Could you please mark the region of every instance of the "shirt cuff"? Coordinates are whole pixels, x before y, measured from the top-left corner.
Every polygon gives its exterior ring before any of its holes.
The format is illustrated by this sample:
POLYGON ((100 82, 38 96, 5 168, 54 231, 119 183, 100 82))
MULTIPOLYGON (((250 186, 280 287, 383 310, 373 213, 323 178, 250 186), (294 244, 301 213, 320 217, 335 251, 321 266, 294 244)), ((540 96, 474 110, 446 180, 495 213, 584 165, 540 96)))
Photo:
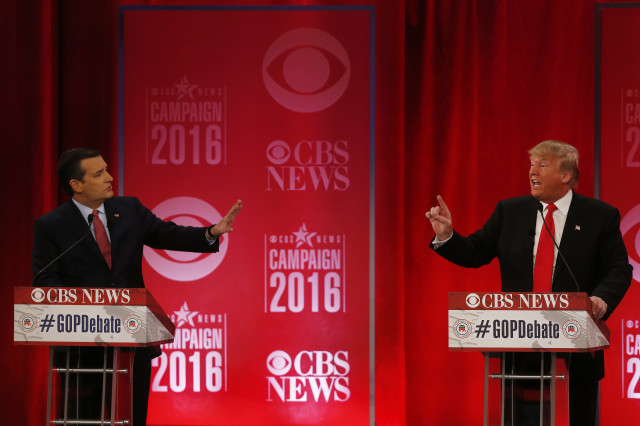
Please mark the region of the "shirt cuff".
POLYGON ((216 243, 217 240, 218 242, 218 236, 213 236, 213 238, 210 238, 209 236, 208 227, 205 231, 205 237, 210 246, 216 243))
POLYGON ((451 239, 453 235, 453 232, 452 235, 448 238, 446 240, 440 241, 436 235, 432 243, 434 249, 438 249, 439 248, 451 239))

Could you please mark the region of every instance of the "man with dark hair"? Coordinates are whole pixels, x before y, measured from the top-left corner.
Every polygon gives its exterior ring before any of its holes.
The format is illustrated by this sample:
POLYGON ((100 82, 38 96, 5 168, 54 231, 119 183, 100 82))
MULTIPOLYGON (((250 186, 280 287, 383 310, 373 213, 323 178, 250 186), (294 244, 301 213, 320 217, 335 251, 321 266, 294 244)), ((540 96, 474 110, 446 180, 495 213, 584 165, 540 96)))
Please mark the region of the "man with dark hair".
MULTIPOLYGON (((620 215, 617 209, 603 202, 574 193, 579 178, 578 151, 572 145, 556 141, 543 141, 530 150, 530 164, 529 175, 531 195, 500 201, 492 215, 481 229, 465 238, 453 230, 451 214, 442 197, 438 196, 439 205, 431 208, 426 214, 436 235, 430 246, 442 257, 460 266, 476 268, 489 263, 497 257, 500 264, 502 292, 566 292, 581 291, 590 294, 594 318, 606 320, 621 301, 631 283, 632 270, 620 230, 620 215), (545 215, 545 220, 575 276, 575 281, 559 256, 549 235, 544 229, 540 209, 545 215)), ((603 351, 593 353, 576 353, 568 358, 570 421, 572 426, 595 425, 597 416, 598 382, 604 375, 603 351)))
MULTIPOLYGON (((233 231, 231 226, 242 205, 241 200, 237 201, 219 223, 206 227, 186 227, 161 220, 145 207, 135 197, 115 197, 112 185, 113 179, 107 169, 107 165, 98 151, 79 148, 67 151, 61 155, 58 166, 58 174, 62 188, 72 197, 69 201, 37 219, 34 224, 34 243, 32 255, 32 265, 35 286, 137 288, 144 287, 142 272, 143 245, 158 249, 207 253, 218 252, 218 236, 233 231), (95 238, 87 238, 54 263, 45 268, 52 260, 86 234, 89 228, 95 238)), ((160 353, 153 348, 145 348, 136 351, 134 359, 133 395, 133 426, 145 426, 151 371, 151 359, 160 353)), ((79 415, 100 418, 101 381, 100 386, 90 385, 87 392, 94 394, 81 400, 84 406, 79 415)), ((97 357, 95 348, 84 348, 78 357, 89 363, 97 357)), ((98 357, 102 360, 102 350, 98 357)))
POLYGON ((60 185, 66 194, 73 198, 74 192, 69 182, 71 179, 82 181, 86 172, 82 167, 81 161, 88 158, 95 158, 100 156, 100 151, 84 148, 75 148, 64 152, 59 158, 57 172, 60 185))

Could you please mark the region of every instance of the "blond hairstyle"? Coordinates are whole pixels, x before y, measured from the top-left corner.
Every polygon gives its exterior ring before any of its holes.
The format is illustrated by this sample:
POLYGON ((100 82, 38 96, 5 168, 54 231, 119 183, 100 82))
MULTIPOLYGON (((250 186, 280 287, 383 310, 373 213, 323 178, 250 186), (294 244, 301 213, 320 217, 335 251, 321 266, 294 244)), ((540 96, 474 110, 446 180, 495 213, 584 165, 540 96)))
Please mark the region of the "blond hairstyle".
POLYGON ((579 157, 577 149, 568 143, 552 140, 548 140, 539 143, 528 151, 529 155, 546 156, 552 156, 558 158, 559 162, 559 168, 561 171, 571 173, 571 178, 569 182, 570 187, 574 189, 577 188, 579 179, 579 170, 578 163, 579 157))

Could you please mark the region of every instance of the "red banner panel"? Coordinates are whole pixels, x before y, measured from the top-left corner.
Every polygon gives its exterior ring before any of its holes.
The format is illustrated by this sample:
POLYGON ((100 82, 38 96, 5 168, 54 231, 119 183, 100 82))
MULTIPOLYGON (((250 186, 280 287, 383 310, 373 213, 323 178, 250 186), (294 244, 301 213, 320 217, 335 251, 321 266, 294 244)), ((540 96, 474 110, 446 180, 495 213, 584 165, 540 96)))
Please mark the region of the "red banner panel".
POLYGON ((640 314, 638 308, 640 301, 640 291, 638 287, 640 276, 640 195, 634 183, 640 181, 640 72, 640 54, 638 50, 640 35, 637 30, 640 25, 640 7, 607 7, 603 5, 599 11, 600 37, 601 54, 599 60, 600 106, 600 198, 619 208, 622 216, 621 227, 630 261, 634 268, 634 280, 625 298, 608 322, 612 332, 611 348, 607 353, 607 364, 606 377, 601 386, 602 413, 601 424, 608 425, 628 424, 629 420, 640 416, 640 314))
POLYGON ((370 320, 372 251, 371 247, 373 138, 372 105, 373 7, 121 7, 120 195, 135 195, 158 216, 184 225, 205 226, 218 221, 238 198, 245 206, 234 223, 235 232, 221 237, 219 254, 169 252, 146 247, 144 254, 145 284, 176 325, 175 342, 163 346, 163 354, 153 362, 149 425, 309 424, 370 424, 371 366, 370 320))

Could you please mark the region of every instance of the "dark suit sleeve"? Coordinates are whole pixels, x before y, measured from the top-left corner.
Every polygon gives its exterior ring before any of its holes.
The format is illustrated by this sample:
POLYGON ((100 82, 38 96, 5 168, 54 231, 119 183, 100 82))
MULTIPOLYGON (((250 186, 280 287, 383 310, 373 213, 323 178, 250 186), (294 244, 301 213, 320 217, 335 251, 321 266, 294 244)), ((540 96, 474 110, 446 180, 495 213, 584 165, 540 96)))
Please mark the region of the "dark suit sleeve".
POLYGON ((436 253, 444 258, 457 265, 469 268, 476 268, 490 263, 497 255, 497 250, 502 212, 501 205, 499 202, 492 215, 482 228, 469 236, 465 237, 454 231, 451 239, 436 249, 434 247, 432 243, 429 247, 434 248, 436 253))
POLYGON ((164 221, 159 218, 143 205, 136 199, 136 207, 140 220, 143 231, 144 244, 156 249, 204 253, 211 253, 218 252, 219 248, 219 237, 212 245, 207 239, 205 235, 207 227, 199 227, 181 226, 169 221, 164 221))
MULTIPOLYGON (((44 222, 42 219, 38 219, 34 222, 33 233, 34 237, 32 255, 32 272, 34 277, 60 253, 55 244, 55 239, 50 235, 44 222)), ((54 263, 38 276, 37 280, 32 284, 38 286, 61 286, 62 282, 59 271, 59 265, 54 263)))
POLYGON ((598 276, 601 277, 596 284, 595 288, 590 292, 590 295, 599 297, 605 301, 608 305, 607 314, 605 318, 609 316, 622 300, 631 283, 632 277, 632 267, 628 261, 628 256, 620 230, 620 215, 618 209, 611 209, 611 213, 603 218, 605 224, 603 230, 598 246, 599 271, 598 276))

